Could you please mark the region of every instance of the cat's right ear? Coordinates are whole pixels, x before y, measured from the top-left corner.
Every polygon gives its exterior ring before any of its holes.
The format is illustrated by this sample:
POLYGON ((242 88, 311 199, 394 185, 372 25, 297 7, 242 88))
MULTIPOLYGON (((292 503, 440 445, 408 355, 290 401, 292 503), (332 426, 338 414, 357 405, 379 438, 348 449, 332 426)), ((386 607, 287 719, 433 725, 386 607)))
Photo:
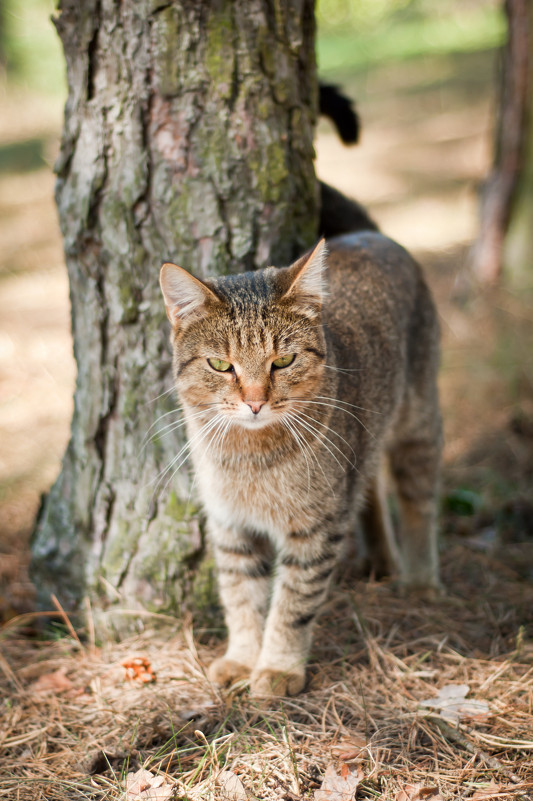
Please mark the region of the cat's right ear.
POLYGON ((165 263, 162 267, 160 273, 160 284, 164 299, 168 319, 174 327, 180 325, 183 321, 188 320, 195 316, 200 316, 204 312, 207 303, 219 300, 215 294, 204 284, 182 268, 171 263, 165 263))

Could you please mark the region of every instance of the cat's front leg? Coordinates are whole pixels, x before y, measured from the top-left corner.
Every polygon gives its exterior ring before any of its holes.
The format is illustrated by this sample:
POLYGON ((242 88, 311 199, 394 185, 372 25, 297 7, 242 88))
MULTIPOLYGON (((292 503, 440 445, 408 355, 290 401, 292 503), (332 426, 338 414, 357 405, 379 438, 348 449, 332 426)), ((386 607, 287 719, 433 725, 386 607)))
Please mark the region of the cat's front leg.
POLYGON ((271 566, 271 546, 265 539, 246 531, 222 527, 211 523, 210 532, 217 566, 219 590, 229 634, 227 649, 224 656, 215 660, 208 669, 208 677, 216 683, 226 686, 249 675, 254 667, 260 652, 267 607, 271 566))
POLYGON ((311 644, 313 624, 321 605, 324 601, 344 537, 336 527, 334 531, 326 524, 321 531, 299 532, 289 535, 279 559, 270 611, 267 619, 261 652, 251 677, 251 694, 260 697, 295 695, 301 691, 305 684, 305 670, 311 644))

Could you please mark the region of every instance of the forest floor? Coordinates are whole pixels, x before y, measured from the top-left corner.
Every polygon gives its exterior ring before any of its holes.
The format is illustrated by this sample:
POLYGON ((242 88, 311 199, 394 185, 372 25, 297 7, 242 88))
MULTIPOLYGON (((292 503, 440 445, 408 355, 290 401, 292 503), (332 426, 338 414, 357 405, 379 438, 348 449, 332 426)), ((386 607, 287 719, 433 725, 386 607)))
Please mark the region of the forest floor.
POLYGON ((25 800, 91 798, 287 799, 416 801, 420 799, 533 799, 533 348, 532 289, 509 282, 497 289, 483 290, 468 277, 468 257, 476 230, 478 186, 489 165, 493 60, 489 53, 427 58, 342 78, 344 87, 356 99, 365 126, 361 146, 345 149, 325 121, 319 127, 317 169, 322 178, 368 205, 383 230, 413 251, 425 268, 439 307, 443 337, 441 391, 446 437, 441 516, 443 579, 447 595, 437 603, 423 605, 401 598, 390 584, 345 577, 336 589, 318 625, 306 693, 265 710, 252 701, 241 686, 224 695, 207 682, 203 668, 222 648, 219 616, 186 622, 177 633, 150 632, 121 643, 96 642, 90 628, 73 630, 65 619, 53 637, 30 637, 35 622, 32 587, 28 578, 29 540, 40 497, 56 476, 68 437, 75 372, 69 332, 68 287, 53 199, 53 162, 62 112, 58 103, 5 93, 0 121, 0 618, 0 798, 25 800), (125 777, 143 767, 149 770, 138 787, 125 777), (333 782, 319 793, 326 774, 333 782))

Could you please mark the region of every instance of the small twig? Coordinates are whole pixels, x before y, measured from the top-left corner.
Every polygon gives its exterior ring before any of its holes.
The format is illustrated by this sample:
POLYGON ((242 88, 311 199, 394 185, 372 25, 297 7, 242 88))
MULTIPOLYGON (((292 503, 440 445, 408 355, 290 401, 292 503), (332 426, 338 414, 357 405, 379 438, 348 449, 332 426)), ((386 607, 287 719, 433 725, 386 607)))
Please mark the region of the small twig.
POLYGON ((18 691, 21 691, 22 685, 18 678, 11 668, 9 664, 0 652, 0 668, 4 673, 8 680, 11 681, 18 691))
POLYGON ((66 613, 57 598, 53 593, 51 598, 54 605, 58 611, 72 637, 74 638, 81 650, 85 651, 85 649, 66 613))
POLYGON ((84 602, 86 609, 86 615, 87 623, 88 635, 90 646, 90 651, 93 656, 96 654, 96 635, 95 628, 90 599, 86 595, 84 602))
MULTIPOLYGON (((520 778, 505 766, 495 757, 490 756, 486 751, 477 747, 466 738, 461 731, 455 728, 438 715, 427 715, 426 719, 434 721, 445 738, 461 746, 470 753, 480 758, 492 769, 500 771, 515 783, 520 784, 522 783, 520 778)), ((464 731, 469 734, 473 734, 467 727, 463 727, 464 731)), ((522 798, 526 801, 525 797, 518 796, 522 798)))

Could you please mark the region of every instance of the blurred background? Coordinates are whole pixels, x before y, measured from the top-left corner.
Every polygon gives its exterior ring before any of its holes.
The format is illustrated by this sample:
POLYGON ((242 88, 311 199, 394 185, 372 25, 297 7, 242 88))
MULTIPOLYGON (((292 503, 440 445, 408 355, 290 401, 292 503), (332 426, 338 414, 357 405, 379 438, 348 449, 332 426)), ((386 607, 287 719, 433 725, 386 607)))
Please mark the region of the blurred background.
MULTIPOLYGON (((425 268, 439 307, 443 337, 441 385, 446 437, 442 528, 445 535, 471 540, 473 547, 489 552, 505 543, 511 569, 533 579, 533 356, 532 281, 506 274, 498 286, 484 289, 473 281, 468 267, 478 229, 480 188, 492 161, 499 50, 506 37, 506 23, 501 4, 490 0, 319 0, 317 10, 319 75, 354 99, 364 127, 359 146, 345 148, 327 120, 320 121, 316 143, 318 176, 368 207, 383 231, 411 250, 425 268)), ((61 47, 50 19, 55 10, 52 0, 0 1, 0 621, 31 607, 32 591, 27 575, 29 540, 41 497, 56 477, 68 438, 75 372, 70 335, 68 285, 53 197, 53 165, 58 149, 66 87, 61 47)))

